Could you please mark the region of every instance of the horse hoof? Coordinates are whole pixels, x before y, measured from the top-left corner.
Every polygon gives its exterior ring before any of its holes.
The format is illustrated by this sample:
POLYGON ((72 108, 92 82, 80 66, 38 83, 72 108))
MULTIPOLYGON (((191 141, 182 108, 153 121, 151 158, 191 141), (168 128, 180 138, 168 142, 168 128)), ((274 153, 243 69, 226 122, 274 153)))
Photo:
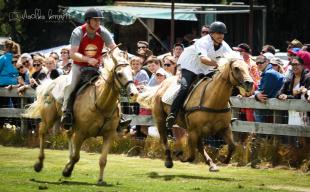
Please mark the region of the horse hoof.
POLYGON ((172 168, 173 166, 173 162, 171 161, 166 161, 165 163, 165 167, 168 168, 172 168))
POLYGON ((41 171, 43 167, 43 163, 37 162, 36 162, 34 166, 34 170, 37 172, 40 172, 41 171))
POLYGON ((72 171, 65 169, 62 174, 64 177, 70 177, 72 172, 72 171))
POLYGON ((219 170, 217 166, 215 164, 214 166, 210 166, 209 171, 210 172, 218 172, 219 170))
POLYGON ((100 180, 98 180, 97 185, 100 186, 106 186, 108 184, 104 181, 100 180))

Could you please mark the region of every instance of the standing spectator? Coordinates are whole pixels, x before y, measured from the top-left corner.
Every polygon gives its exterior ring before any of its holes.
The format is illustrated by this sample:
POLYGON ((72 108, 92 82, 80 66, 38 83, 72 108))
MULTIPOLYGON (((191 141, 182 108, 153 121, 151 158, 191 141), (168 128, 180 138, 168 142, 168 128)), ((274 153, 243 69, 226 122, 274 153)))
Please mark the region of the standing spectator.
POLYGON ((60 62, 59 61, 59 56, 57 52, 51 52, 49 56, 49 57, 53 57, 54 58, 56 63, 60 62))
POLYGON ((35 56, 33 59, 33 66, 35 70, 31 77, 30 82, 31 87, 35 89, 40 83, 40 81, 44 80, 46 77, 46 69, 42 66, 45 64, 45 60, 44 58, 39 56, 35 56))
POLYGON ((310 52, 300 50, 300 51, 297 52, 296 55, 300 60, 301 58, 301 62, 302 61, 305 68, 306 69, 310 71, 310 52))
POLYGON ((303 45, 299 40, 295 39, 293 40, 290 42, 291 41, 286 41, 287 45, 288 43, 287 50, 294 48, 300 48, 300 50, 303 46, 303 45))
MULTIPOLYGON (((5 87, 10 85, 14 85, 18 84, 18 73, 17 69, 13 66, 12 59, 13 59, 13 55, 17 53, 17 46, 15 42, 10 40, 6 40, 4 43, 4 53, 0 58, 0 87, 5 87)), ((0 107, 7 107, 10 103, 10 98, 4 97, 0 97, 0 107)))
MULTIPOLYGON (((258 89, 255 93, 255 99, 261 102, 265 103, 268 98, 275 98, 283 84, 284 76, 278 72, 273 69, 272 66, 264 55, 261 55, 256 58, 256 63, 258 67, 258 70, 261 71, 261 79, 259 84, 258 89)), ((269 110, 255 110, 255 118, 257 122, 267 122, 267 118, 271 115, 271 111, 269 110)))
POLYGON ((209 26, 207 25, 203 25, 201 29, 201 37, 202 37, 209 34, 209 26))
POLYGON ((261 54, 268 53, 272 53, 274 55, 276 51, 274 46, 270 45, 264 45, 260 53, 261 54))
POLYGON ((143 60, 144 65, 146 60, 146 59, 154 54, 153 53, 149 48, 149 46, 148 42, 144 41, 138 41, 137 44, 137 52, 138 56, 142 58, 143 60))
POLYGON ((56 65, 56 67, 61 74, 64 74, 64 66, 68 65, 68 64, 73 62, 70 59, 70 50, 67 48, 62 48, 61 51, 61 59, 58 63, 58 65, 56 65))
POLYGON ((57 69, 56 68, 56 62, 54 58, 52 57, 48 57, 47 59, 46 57, 45 64, 47 70, 46 75, 47 75, 47 79, 54 79, 58 77, 60 75, 57 69))
POLYGON ((271 64, 273 69, 278 72, 282 74, 284 74, 284 72, 285 72, 283 68, 284 64, 280 58, 275 57, 270 60, 270 64, 271 64))
POLYGON ((174 46, 173 51, 173 55, 176 61, 177 62, 181 54, 184 50, 184 45, 181 43, 175 43, 174 46))

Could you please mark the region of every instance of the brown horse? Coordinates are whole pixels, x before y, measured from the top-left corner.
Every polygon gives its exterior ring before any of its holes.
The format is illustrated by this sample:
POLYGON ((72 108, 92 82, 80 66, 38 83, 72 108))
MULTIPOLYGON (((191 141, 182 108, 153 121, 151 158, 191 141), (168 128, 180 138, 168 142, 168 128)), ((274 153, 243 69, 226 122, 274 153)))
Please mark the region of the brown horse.
MULTIPOLYGON (((181 127, 186 128, 188 133, 188 147, 189 157, 184 157, 182 152, 177 154, 177 157, 183 162, 192 162, 195 158, 195 149, 197 148, 204 158, 205 162, 210 166, 209 171, 218 171, 217 167, 209 156, 204 148, 203 141, 203 136, 213 135, 215 134, 222 133, 225 141, 229 146, 228 154, 223 163, 229 163, 230 160, 235 147, 232 136, 231 123, 231 115, 229 101, 234 86, 241 86, 247 91, 252 90, 253 81, 249 74, 247 65, 243 60, 233 59, 225 59, 223 58, 219 60, 220 66, 218 72, 210 79, 205 80, 196 87, 188 99, 184 107, 183 111, 179 113, 176 123, 181 127)), ((152 108, 153 114, 160 136, 165 148, 165 166, 169 168, 173 167, 171 152, 167 140, 167 130, 165 125, 165 121, 170 108, 168 104, 162 102, 162 98, 169 86, 177 81, 178 77, 173 77, 164 81, 158 88, 150 89, 138 96, 137 102, 152 108)))
MULTIPOLYGON (((116 130, 120 119, 119 104, 118 100, 121 88, 126 89, 129 96, 132 101, 135 101, 138 94, 138 92, 133 82, 133 74, 127 58, 120 52, 115 50, 108 53, 104 60, 105 67, 101 70, 101 74, 97 81, 92 85, 85 88, 76 98, 74 105, 74 123, 71 131, 66 132, 68 133, 70 158, 63 171, 63 176, 69 177, 71 174, 75 164, 79 161, 80 155, 80 148, 85 139, 92 137, 103 136, 103 145, 101 155, 99 162, 100 170, 98 184, 104 184, 103 177, 104 169, 107 162, 107 156, 110 144, 113 140, 116 134, 116 130)), ((48 129, 49 129, 61 118, 61 104, 57 103, 51 92, 54 86, 62 82, 65 76, 60 77, 62 78, 57 79, 49 85, 41 87, 37 93, 37 100, 26 112, 24 116, 31 117, 40 117, 41 121, 39 129, 40 145, 40 151, 38 159, 34 166, 35 171, 40 172, 43 166, 44 154, 44 139, 48 129)))

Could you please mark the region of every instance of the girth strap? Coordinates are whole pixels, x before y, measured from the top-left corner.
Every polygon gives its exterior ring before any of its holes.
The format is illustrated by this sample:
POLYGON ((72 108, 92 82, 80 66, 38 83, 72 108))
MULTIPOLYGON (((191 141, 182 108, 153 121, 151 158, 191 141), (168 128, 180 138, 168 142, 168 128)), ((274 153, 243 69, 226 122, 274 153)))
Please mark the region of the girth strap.
POLYGON ((195 111, 202 111, 214 113, 225 113, 230 112, 231 108, 230 107, 222 109, 218 109, 210 108, 203 106, 197 106, 193 107, 185 111, 187 113, 191 113, 195 111))

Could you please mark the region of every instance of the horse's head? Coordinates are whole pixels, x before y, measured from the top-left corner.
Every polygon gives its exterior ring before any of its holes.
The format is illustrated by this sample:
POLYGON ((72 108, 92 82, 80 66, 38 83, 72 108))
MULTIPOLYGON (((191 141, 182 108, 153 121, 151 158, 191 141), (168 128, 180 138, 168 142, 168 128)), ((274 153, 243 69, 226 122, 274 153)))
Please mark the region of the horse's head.
POLYGON ((112 69, 113 73, 114 79, 115 84, 118 89, 124 89, 126 90, 128 95, 131 102, 135 102, 139 92, 134 84, 133 78, 134 78, 132 70, 130 65, 128 59, 127 53, 119 50, 113 50, 111 54, 111 58, 113 59, 114 63, 114 65, 112 69))
POLYGON ((238 86, 244 88, 246 92, 248 92, 252 91, 253 87, 253 80, 250 75, 249 72, 248 65, 241 59, 231 59, 223 58, 219 60, 220 68, 222 68, 226 71, 227 79, 233 86, 238 86))

